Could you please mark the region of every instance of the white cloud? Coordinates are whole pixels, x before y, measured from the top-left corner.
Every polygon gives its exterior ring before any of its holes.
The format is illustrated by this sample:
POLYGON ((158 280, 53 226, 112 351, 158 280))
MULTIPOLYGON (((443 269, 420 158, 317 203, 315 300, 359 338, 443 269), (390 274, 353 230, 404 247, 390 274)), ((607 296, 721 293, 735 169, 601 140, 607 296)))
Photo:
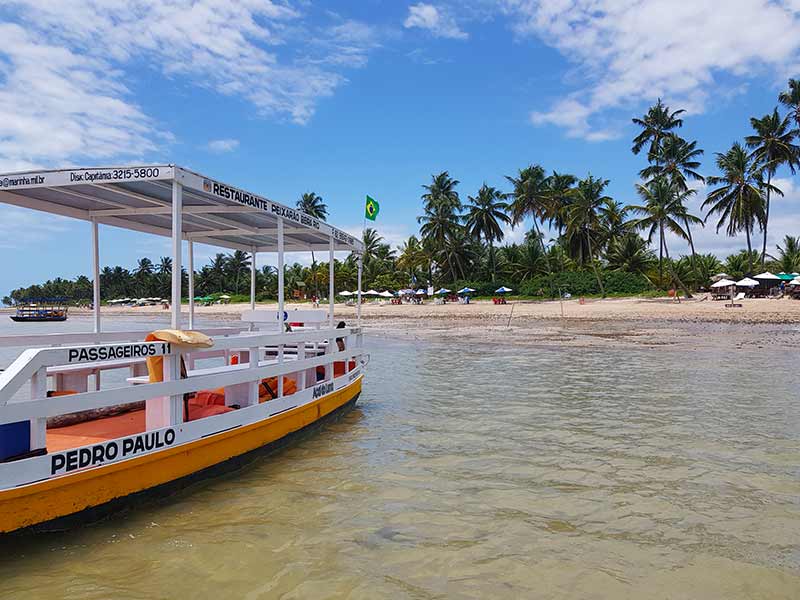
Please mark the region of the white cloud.
POLYGON ((207 145, 207 149, 212 152, 219 153, 224 153, 231 152, 237 149, 240 143, 238 139, 221 139, 210 141, 207 145))
POLYGON ((156 140, 163 136, 149 118, 127 98, 128 92, 121 79, 104 59, 80 56, 67 48, 51 44, 15 24, 3 23, 0 27, 0 99, 0 170, 6 171, 32 168, 58 157, 90 157, 103 159, 118 155, 135 156, 154 149, 156 140))
POLYGON ((443 8, 421 2, 417 4, 409 6, 409 12, 407 17, 404 22, 404 28, 419 28, 428 30, 436 37, 464 40, 468 38, 468 34, 461 30, 455 21, 443 8))
POLYGON ((356 21, 343 21, 334 15, 325 16, 335 24, 312 27, 304 14, 283 2, 264 0, 80 0, 66 1, 10 0, 3 4, 3 21, 0 25, 0 158, 0 169, 47 165, 72 160, 126 156, 137 157, 156 151, 172 137, 131 98, 131 88, 135 86, 143 65, 178 83, 201 87, 249 102, 260 116, 286 118, 300 125, 309 122, 320 99, 331 95, 345 80, 340 69, 363 66, 368 52, 377 46, 372 28, 356 21))
POLYGON ((723 72, 737 78, 762 73, 772 76, 776 70, 784 71, 797 62, 800 45, 800 23, 796 4, 757 0, 695 0, 689 3, 670 0, 554 0, 539 2, 528 0, 500 0, 501 9, 513 19, 513 31, 520 36, 536 36, 557 49, 576 66, 573 79, 579 79, 583 84, 572 93, 556 101, 549 109, 535 111, 531 118, 536 125, 552 124, 565 129, 568 135, 592 139, 602 139, 615 135, 615 128, 598 127, 592 122, 612 109, 631 109, 661 97, 670 104, 698 112, 704 109, 712 89, 717 93, 720 84, 714 79, 723 72))

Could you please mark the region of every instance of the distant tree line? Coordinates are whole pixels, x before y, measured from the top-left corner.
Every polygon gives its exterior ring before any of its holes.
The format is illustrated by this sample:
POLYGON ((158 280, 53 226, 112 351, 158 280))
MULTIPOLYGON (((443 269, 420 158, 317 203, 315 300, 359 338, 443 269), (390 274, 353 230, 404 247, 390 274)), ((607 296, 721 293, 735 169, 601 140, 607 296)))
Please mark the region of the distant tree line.
MULTIPOLYGON (((673 111, 659 99, 641 118, 632 119, 641 130, 632 141, 632 153, 647 156, 636 190, 640 202, 627 205, 605 193, 610 181, 590 174, 581 178, 532 164, 505 178, 508 192, 484 183, 475 194, 463 198, 458 190, 460 182, 444 170, 423 186, 419 231, 394 250, 372 227, 364 230, 364 288, 393 289, 426 285, 455 287, 458 282, 471 282, 485 291, 500 283, 536 294, 556 285, 584 289, 588 275, 599 294, 628 293, 644 285, 654 289, 680 288, 687 292, 709 284, 713 275, 722 270, 734 278, 768 269, 790 273, 800 271, 800 237, 788 235, 774 250, 767 247, 771 199, 784 193, 774 184, 777 171, 784 167, 794 174, 800 165, 800 80, 789 79, 788 89, 777 97, 784 111, 777 108, 761 117, 751 117, 752 134, 714 157, 718 175, 701 175, 702 148, 677 134, 683 125, 682 110, 673 111), (730 237, 745 233, 746 248, 723 260, 697 251, 692 233, 709 222, 730 237), (709 191, 702 205, 705 215, 690 214, 687 203, 697 192, 692 182, 707 184, 709 191), (531 223, 522 243, 502 244, 507 226, 519 227, 531 223), (677 257, 670 254, 668 232, 687 242, 689 255, 677 257), (546 239, 545 230, 553 232, 553 239, 546 239)), ((101 273, 102 298, 170 296, 171 259, 163 256, 157 264, 143 257, 132 271, 119 266, 104 268, 101 273)), ((250 258, 245 252, 218 254, 195 274, 195 290, 198 295, 250 293, 250 258)), ((328 265, 312 254, 310 267, 296 263, 286 267, 285 278, 287 296, 325 296, 328 288, 328 265)), ((76 301, 91 301, 91 281, 83 275, 74 280, 58 279, 12 291, 3 301, 9 303, 29 297, 66 296, 76 301)), ((357 263, 353 255, 334 264, 337 291, 356 289, 357 263)), ((277 297, 277 271, 266 265, 256 272, 259 299, 277 297)), ((322 197, 308 192, 296 202, 299 209, 324 221, 329 213, 322 197)))

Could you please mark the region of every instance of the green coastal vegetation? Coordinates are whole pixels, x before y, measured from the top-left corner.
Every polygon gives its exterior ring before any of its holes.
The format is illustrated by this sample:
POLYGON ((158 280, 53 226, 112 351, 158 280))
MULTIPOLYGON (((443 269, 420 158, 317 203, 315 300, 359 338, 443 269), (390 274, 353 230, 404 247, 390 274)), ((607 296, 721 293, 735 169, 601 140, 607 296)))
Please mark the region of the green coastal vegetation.
MULTIPOLYGON (((523 297, 552 297, 561 292, 584 295, 632 295, 678 289, 686 294, 710 284, 712 276, 721 271, 736 279, 765 270, 789 273, 800 271, 800 236, 787 235, 774 249, 767 246, 771 201, 784 193, 774 182, 780 168, 795 174, 800 164, 800 80, 791 79, 778 98, 779 106, 762 116, 750 118, 752 133, 713 157, 716 175, 702 175, 703 148, 681 136, 684 110, 672 110, 659 99, 643 116, 632 120, 639 129, 630 150, 645 160, 635 189, 637 200, 628 204, 607 195, 608 180, 590 173, 581 177, 531 164, 504 178, 504 189, 484 183, 474 194, 460 192, 460 182, 446 171, 434 175, 422 188, 422 214, 418 217, 419 231, 393 249, 374 228, 364 229, 364 289, 393 290, 421 286, 472 287, 478 296, 489 296, 500 284, 511 287, 523 297), (713 227, 719 235, 745 235, 746 247, 722 259, 695 246, 694 235, 700 227, 713 227), (531 224, 522 243, 503 244, 508 226, 523 227, 531 224), (692 214, 687 206, 701 184, 708 191, 699 214, 692 214), (689 253, 675 256, 668 233, 686 242, 689 253)), ((142 257, 133 270, 118 266, 101 269, 102 299, 170 296, 171 259, 163 256, 157 263, 142 257)), ((216 255, 195 273, 195 291, 199 296, 230 294, 235 302, 250 290, 250 256, 245 252, 216 255)), ((64 296, 78 302, 92 300, 92 281, 83 275, 73 280, 59 278, 13 291, 2 300, 8 305, 28 298, 64 296)), ((310 266, 297 263, 285 267, 287 297, 326 296, 329 266, 313 255, 310 266)), ((337 291, 357 289, 357 265, 354 256, 334 263, 337 291)), ((273 266, 262 266, 257 272, 256 290, 260 300, 277 298, 277 272, 273 266)), ((324 221, 329 214, 322 196, 306 192, 296 207, 324 221)))

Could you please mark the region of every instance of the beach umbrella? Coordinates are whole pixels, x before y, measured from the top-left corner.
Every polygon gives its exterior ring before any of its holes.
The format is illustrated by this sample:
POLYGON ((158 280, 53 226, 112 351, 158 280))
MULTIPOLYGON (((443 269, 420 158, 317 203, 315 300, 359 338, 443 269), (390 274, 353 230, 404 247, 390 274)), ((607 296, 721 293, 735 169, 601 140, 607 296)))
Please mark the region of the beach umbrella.
POLYGON ((395 296, 390 291, 386 290, 387 291, 380 292, 378 295, 382 297, 388 298, 392 298, 395 296))
POLYGON ((415 291, 416 290, 410 289, 402 289, 397 293, 400 295, 414 295, 415 291))
POLYGON ((437 295, 441 295, 445 294, 450 293, 451 290, 444 288, 442 288, 435 292, 437 295))
POLYGON ((495 289, 495 293, 503 294, 505 293, 512 292, 513 290, 504 286, 503 286, 496 290, 495 289))
POLYGON ((780 279, 781 278, 775 275, 770 272, 765 272, 760 274, 753 277, 754 279, 768 281, 766 280, 779 281, 780 279))
POLYGON ((737 284, 735 282, 728 279, 722 279, 711 285, 712 288, 720 288, 729 287, 737 284))
POLYGON ((472 288, 468 287, 465 287, 463 288, 456 293, 461 294, 465 294, 475 292, 476 290, 472 288))
POLYGON ((718 281, 724 279, 729 279, 730 277, 729 275, 723 272, 724 273, 719 273, 711 277, 712 281, 718 281))
POLYGON ((791 285, 800 285, 800 277, 797 277, 788 283, 791 285))
POLYGON ((783 272, 777 274, 777 276, 780 280, 785 281, 791 281, 795 276, 791 274, 783 272))
POLYGON ((224 294, 218 297, 221 299, 231 299, 231 296, 227 295, 228 294, 224 294))
POLYGON ((341 292, 338 294, 341 296, 351 296, 354 294, 349 291, 345 290, 341 292))
POLYGON ((416 295, 426 295, 426 290, 422 289, 420 289, 416 291, 416 295))
POLYGON ((373 289, 371 289, 366 292, 362 292, 362 295, 365 295, 378 296, 379 294, 380 293, 373 289))
POLYGON ((745 287, 754 287, 759 285, 759 282, 754 280, 750 278, 745 278, 741 280, 736 282, 736 286, 745 287))

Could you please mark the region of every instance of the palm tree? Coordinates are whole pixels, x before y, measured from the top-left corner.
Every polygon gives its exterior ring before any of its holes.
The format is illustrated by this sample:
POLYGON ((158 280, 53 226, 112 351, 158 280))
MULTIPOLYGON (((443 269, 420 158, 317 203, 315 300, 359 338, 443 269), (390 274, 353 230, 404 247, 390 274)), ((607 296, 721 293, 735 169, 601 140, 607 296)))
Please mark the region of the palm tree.
MULTIPOLYGON (((296 203, 297 208, 310 216, 325 222, 328 215, 328 209, 322 198, 313 192, 305 192, 296 203)), ((311 251, 312 261, 312 272, 316 273, 316 264, 314 250, 311 251)), ((314 290, 317 297, 319 296, 319 288, 315 277, 314 279, 314 290)))
POLYGON ((322 197, 313 192, 305 192, 296 203, 297 208, 308 215, 320 220, 325 221, 328 215, 328 207, 324 202, 322 197))
MULTIPOLYGON (((771 191, 782 195, 782 191, 763 182, 761 169, 741 145, 737 142, 725 153, 717 153, 716 165, 723 175, 708 177, 708 184, 719 186, 708 194, 701 208, 708 208, 707 219, 714 213, 720 216, 716 227, 717 233, 725 224, 727 235, 733 237, 740 231, 745 231, 749 256, 752 258, 752 249, 751 236, 756 224, 763 224, 765 213, 764 208, 764 190, 768 187, 771 191)), ((751 261, 749 272, 753 272, 753 265, 751 261)))
POLYGON ((447 205, 437 205, 430 209, 426 208, 424 215, 420 216, 417 220, 421 224, 420 231, 423 241, 429 244, 434 248, 440 248, 446 243, 448 239, 458 234, 461 228, 456 214, 447 205))
POLYGON ((766 174, 766 191, 764 207, 763 236, 761 259, 761 267, 764 268, 766 260, 767 237, 770 203, 771 181, 778 167, 786 164, 794 175, 796 164, 800 164, 800 148, 793 143, 796 131, 790 130, 790 122, 788 116, 781 118, 776 107, 772 114, 768 114, 759 119, 751 117, 750 122, 756 134, 745 137, 746 145, 753 150, 752 155, 756 162, 766 174))
POLYGON ((453 214, 461 209, 461 203, 458 192, 455 189, 460 182, 450 177, 448 172, 444 171, 436 175, 432 175, 432 180, 431 184, 421 186, 427 191, 422 195, 423 205, 425 212, 434 212, 438 209, 444 208, 453 214))
MULTIPOLYGON (((687 213, 683 200, 692 192, 679 189, 666 178, 658 178, 645 185, 637 185, 637 192, 645 204, 630 206, 631 210, 643 216, 635 221, 636 227, 648 230, 647 239, 650 243, 657 232, 659 239, 659 281, 663 276, 663 269, 664 259, 670 260, 668 247, 665 236, 667 230, 688 242, 688 235, 684 229, 682 224, 688 220, 700 221, 699 217, 687 213)), ((688 291, 675 274, 668 262, 671 274, 676 283, 681 286, 689 296, 688 291)))
POLYGON ((779 94, 779 100, 790 112, 791 116, 798 128, 800 128, 800 80, 793 79, 789 79, 788 85, 789 89, 779 94))
POLYGON ((595 259, 595 251, 602 237, 602 225, 600 213, 601 207, 613 199, 603 193, 610 180, 598 179, 590 175, 585 179, 579 181, 574 193, 565 224, 567 237, 576 241, 581 263, 585 263, 587 259, 592 265, 602 297, 605 297, 605 291, 595 259))
POLYGON ((236 250, 226 258, 226 269, 234 279, 235 293, 239 294, 240 277, 242 273, 246 273, 250 266, 250 258, 248 253, 241 250, 236 250))
POLYGON ((377 255, 380 247, 383 243, 383 239, 374 228, 366 228, 362 235, 362 240, 364 245, 363 262, 366 264, 371 262, 377 255))
MULTIPOLYGON (((678 190, 687 191, 688 187, 687 179, 701 182, 705 182, 705 178, 697 172, 701 163, 697 159, 705 152, 697 147, 697 141, 688 142, 672 132, 662 137, 661 147, 657 151, 656 162, 640 172, 641 176, 646 179, 653 179, 657 177, 666 177, 678 190)), ((684 219, 684 227, 687 235, 693 263, 696 256, 696 252, 691 231, 689 219, 684 219)), ((702 220, 699 225, 703 225, 702 220)))
POLYGON ((154 266, 152 262, 149 258, 145 257, 138 260, 137 267, 135 273, 142 275, 148 275, 152 274, 154 270, 154 266))
POLYGON ((561 174, 555 171, 547 180, 547 188, 549 196, 549 217, 558 230, 559 236, 563 234, 564 224, 569 205, 572 200, 572 196, 574 187, 577 182, 577 178, 569 174, 561 174))
POLYGON ((513 185, 513 190, 508 196, 512 198, 511 209, 512 224, 516 225, 523 221, 528 215, 532 219, 534 231, 538 234, 540 230, 537 221, 543 222, 551 217, 551 195, 548 188, 548 178, 544 169, 538 165, 532 165, 520 170, 517 177, 506 176, 507 180, 513 185))
POLYGON ((752 265, 759 259, 759 255, 757 251, 742 250, 735 254, 728 256, 722 269, 736 280, 749 273, 752 274, 752 265))
POLYGON ((443 272, 447 273, 451 281, 455 281, 460 279, 464 279, 469 267, 477 257, 477 254, 474 247, 474 240, 469 236, 463 228, 459 228, 455 233, 447 238, 444 244, 436 253, 438 263, 443 272))
POLYGON ((606 259, 609 270, 622 271, 645 275, 652 267, 656 261, 653 252, 649 247, 648 242, 635 232, 629 232, 613 242, 606 253, 606 259))
POLYGON ((520 245, 514 244, 502 248, 503 252, 503 260, 505 264, 505 270, 507 274, 512 280, 520 282, 531 279, 548 271, 548 258, 542 248, 541 244, 532 241, 528 241, 520 245))
POLYGON ((503 240, 504 234, 500 223, 510 223, 511 219, 506 213, 509 207, 503 200, 504 196, 500 191, 493 187, 488 186, 484 183, 479 190, 477 197, 468 197, 470 202, 467 206, 467 213, 465 220, 467 232, 479 239, 485 239, 489 248, 489 257, 491 264, 492 283, 495 281, 496 267, 494 253, 494 242, 503 240))
POLYGON ((606 248, 624 236, 630 231, 631 225, 630 221, 625 220, 630 209, 617 201, 610 199, 604 205, 599 208, 602 221, 603 233, 603 244, 606 248))
POLYGON ((639 172, 641 176, 648 180, 660 177, 667 177, 671 183, 680 189, 687 189, 687 179, 704 182, 704 177, 697 172, 701 163, 697 159, 705 152, 697 147, 697 141, 688 142, 676 134, 670 133, 663 136, 655 157, 658 161, 639 172))
POLYGON ((157 272, 162 275, 171 275, 172 269, 172 257, 161 257, 158 265, 156 268, 157 272))
POLYGON ((416 282, 419 269, 423 266, 425 259, 421 243, 417 237, 412 235, 406 241, 402 243, 399 249, 400 253, 397 260, 397 267, 404 271, 407 275, 409 282, 414 283, 416 282))
POLYGON ((781 245, 777 246, 779 254, 776 260, 780 266, 780 270, 785 273, 791 273, 800 272, 800 237, 786 235, 781 245))
POLYGON ((695 283, 699 286, 706 286, 710 284, 712 277, 723 269, 723 265, 714 254, 702 254, 695 257, 693 268, 694 278, 695 283))
POLYGON ((216 288, 218 292, 225 292, 225 284, 226 280, 225 273, 227 266, 227 257, 222 253, 217 253, 213 258, 211 262, 210 267, 212 278, 216 284, 216 288))
POLYGON ((648 162, 657 162, 663 138, 673 129, 681 127, 683 122, 678 116, 686 111, 682 110, 671 112, 659 97, 655 106, 649 108, 647 113, 641 118, 635 118, 631 121, 642 128, 642 132, 634 138, 632 148, 633 154, 638 155, 645 146, 649 145, 648 154, 648 162))

